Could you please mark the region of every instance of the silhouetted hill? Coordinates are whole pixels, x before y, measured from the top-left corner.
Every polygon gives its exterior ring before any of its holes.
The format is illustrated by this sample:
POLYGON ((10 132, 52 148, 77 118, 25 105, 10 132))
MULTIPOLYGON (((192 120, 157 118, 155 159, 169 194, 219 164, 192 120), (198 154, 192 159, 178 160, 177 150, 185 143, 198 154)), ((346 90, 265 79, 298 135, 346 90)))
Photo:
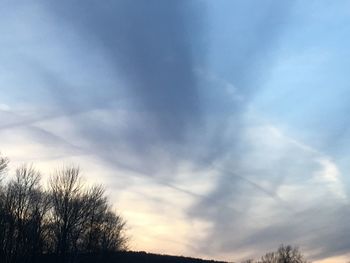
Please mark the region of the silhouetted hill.
MULTIPOLYGON (((101 262, 106 263, 228 263, 223 261, 205 260, 201 259, 179 256, 175 256, 155 254, 143 252, 135 252, 130 251, 126 252, 116 252, 103 255, 82 254, 78 256, 76 256, 74 262, 81 263, 97 263, 101 262)), ((46 255, 41 258, 40 262, 60 262, 52 255, 46 255)))

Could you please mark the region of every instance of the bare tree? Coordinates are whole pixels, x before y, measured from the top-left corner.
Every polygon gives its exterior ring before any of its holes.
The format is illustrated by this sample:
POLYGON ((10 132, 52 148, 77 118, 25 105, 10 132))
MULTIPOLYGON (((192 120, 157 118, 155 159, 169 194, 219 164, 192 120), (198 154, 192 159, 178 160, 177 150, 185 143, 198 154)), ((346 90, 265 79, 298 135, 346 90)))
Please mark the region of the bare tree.
POLYGON ((262 263, 279 263, 279 258, 277 253, 275 252, 270 252, 268 253, 261 257, 261 259, 257 262, 262 263))
POLYGON ((126 223, 121 217, 110 211, 108 211, 104 217, 103 223, 101 226, 101 231, 102 235, 101 240, 101 247, 103 251, 120 251, 128 249, 128 239, 125 234, 126 227, 126 223))
POLYGON ((286 246, 282 245, 281 245, 277 251, 279 259, 279 263, 306 263, 306 261, 301 253, 297 247, 293 247, 289 245, 286 246))
POLYGON ((5 174, 7 167, 8 163, 8 159, 0 155, 0 258, 5 258, 5 253, 4 249, 5 245, 5 236, 7 229, 6 219, 5 206, 5 201, 6 197, 5 193, 5 189, 1 183, 2 183, 3 175, 5 174))
POLYGON ((33 249, 38 245, 37 242, 38 238, 35 232, 39 235, 42 234, 38 230, 42 223, 42 217, 38 218, 36 215, 39 204, 38 196, 41 196, 40 181, 40 174, 31 166, 26 166, 24 165, 16 170, 16 175, 15 179, 9 182, 5 189, 3 203, 3 226, 5 226, 5 231, 3 231, 1 241, 4 257, 7 262, 16 261, 20 261, 24 262, 29 260, 29 255, 33 254, 33 249), (35 219, 35 226, 33 223, 35 219))
MULTIPOLYGON (((24 165, 16 170, 15 178, 0 187, 0 258, 4 263, 23 262, 35 262, 39 255, 56 253, 65 263, 81 253, 93 253, 107 251, 115 251, 125 249, 127 244, 127 239, 125 233, 125 221, 118 215, 111 211, 103 186, 96 186, 85 188, 80 178, 79 168, 70 167, 57 171, 50 179, 48 192, 42 189, 40 183, 40 174, 31 166, 24 165)), ((0 158, 0 173, 4 175, 8 162, 7 158, 0 158)))
POLYGON ((48 217, 48 212, 51 206, 51 198, 48 193, 45 192, 38 189, 32 193, 32 198, 33 202, 31 208, 32 209, 31 213, 31 217, 28 221, 28 231, 27 235, 30 242, 30 247, 29 247, 32 259, 33 263, 37 256, 42 254, 44 250, 47 246, 46 247, 46 242, 48 231, 47 233, 48 217))
POLYGON ((1 152, 0 155, 0 183, 1 181, 3 176, 6 171, 9 161, 8 158, 1 156, 1 152))
POLYGON ((86 252, 91 253, 125 250, 127 247, 127 239, 125 234, 126 224, 122 218, 115 213, 113 213, 108 205, 108 201, 105 195, 105 189, 101 186, 94 186, 87 190, 84 196, 84 202, 86 205, 84 224, 84 230, 81 236, 78 240, 80 241, 80 250, 86 252))
POLYGON ((74 167, 70 167, 65 169, 57 171, 50 181, 50 192, 52 200, 52 204, 51 215, 55 245, 55 252, 64 259, 68 253, 72 253, 76 246, 77 237, 82 230, 83 223, 85 212, 86 211, 82 192, 83 186, 82 181, 81 183, 79 168, 74 167))
POLYGON ((307 261, 303 256, 297 247, 293 247, 289 245, 286 246, 282 244, 278 249, 276 252, 270 252, 264 255, 258 262, 259 263, 307 263, 307 261))
POLYGON ((84 235, 82 239, 82 248, 88 252, 95 252, 101 249, 98 241, 101 237, 101 226, 104 221, 105 215, 108 209, 108 204, 104 189, 102 186, 95 186, 87 191, 85 198, 87 206, 86 222, 84 235))

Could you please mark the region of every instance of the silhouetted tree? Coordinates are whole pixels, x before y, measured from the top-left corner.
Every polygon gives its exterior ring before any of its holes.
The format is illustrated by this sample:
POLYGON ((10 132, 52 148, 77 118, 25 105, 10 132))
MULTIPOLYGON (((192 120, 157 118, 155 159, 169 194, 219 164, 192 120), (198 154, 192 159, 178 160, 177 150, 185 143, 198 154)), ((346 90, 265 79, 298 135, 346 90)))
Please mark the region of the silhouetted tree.
POLYGON ((42 194, 39 183, 40 179, 40 175, 33 167, 23 166, 16 170, 16 175, 15 179, 11 180, 4 189, 2 205, 2 211, 3 219, 2 225, 5 226, 5 231, 2 231, 1 239, 2 249, 6 262, 25 262, 29 260, 31 256, 40 251, 41 237, 42 220, 44 216, 42 211, 43 207, 41 203, 41 198, 42 194))
POLYGON ((104 189, 100 186, 93 186, 86 194, 85 199, 86 204, 88 204, 88 208, 86 218, 85 232, 82 241, 83 250, 96 253, 97 252, 114 251, 125 250, 126 246, 127 240, 124 234, 125 226, 124 220, 119 216, 112 212, 108 205, 108 204, 104 189))
POLYGON ((52 242, 54 250, 63 260, 67 259, 67 255, 75 255, 80 252, 90 253, 88 252, 118 251, 126 248, 127 239, 124 236, 125 224, 121 217, 111 212, 108 203, 104 190, 101 186, 95 186, 86 190, 80 179, 79 169, 74 167, 70 167, 57 172, 55 176, 50 179, 50 193, 52 201, 51 212, 51 224, 52 242))
POLYGON ((83 186, 80 177, 78 168, 72 167, 56 171, 56 175, 51 178, 50 183, 50 192, 52 199, 52 206, 51 213, 53 232, 53 237, 55 244, 55 252, 64 260, 67 254, 74 252, 77 248, 77 241, 79 234, 83 231, 84 221, 88 207, 84 201, 84 197, 82 193, 83 186))
MULTIPOLYGON (((50 178, 48 191, 44 191, 40 184, 40 173, 31 166, 24 165, 16 170, 15 178, 8 181, 0 180, 0 261, 5 263, 24 262, 35 262, 43 255, 58 255, 64 262, 73 261, 76 255, 89 253, 93 254, 126 249, 127 240, 125 234, 125 221, 118 215, 112 212, 102 186, 84 187, 81 180, 79 169, 74 167, 59 170, 50 178)), ((6 175, 8 163, 8 158, 0 157, 0 177, 6 175)))
POLYGON ((278 250, 278 255, 280 263, 305 263, 306 261, 301 253, 297 247, 293 247, 289 245, 286 246, 282 245, 281 245, 278 250))
POLYGON ((83 236, 81 242, 82 249, 88 252, 95 252, 101 249, 98 242, 101 237, 101 226, 103 222, 106 212, 108 209, 107 199, 104 195, 104 191, 103 187, 99 186, 95 186, 88 190, 85 196, 85 201, 88 205, 88 210, 87 210, 83 236))
POLYGON ((127 249, 127 238, 124 233, 126 223, 121 217, 110 211, 108 211, 105 213, 101 227, 101 234, 102 234, 100 242, 101 242, 101 249, 104 251, 118 251, 127 249))
POLYGON ((6 197, 5 192, 5 188, 2 184, 2 180, 4 175, 5 174, 8 163, 8 159, 0 155, 0 258, 5 258, 5 236, 7 232, 7 215, 5 212, 5 203, 6 197))
POLYGON ((29 228, 28 226, 28 231, 27 235, 30 240, 30 247, 32 260, 34 261, 37 256, 42 254, 47 247, 46 243, 48 238, 48 212, 50 209, 52 204, 50 195, 46 192, 40 190, 42 189, 38 189, 35 191, 33 191, 32 196, 33 203, 32 208, 32 214, 30 219, 28 222, 29 228))
POLYGON ((268 253, 261 257, 261 259, 257 262, 262 263, 279 263, 279 258, 277 253, 275 252, 270 252, 268 253))
POLYGON ((291 245, 284 246, 286 245, 281 245, 276 252, 270 252, 264 255, 258 262, 259 263, 307 263, 307 261, 303 256, 299 250, 298 248, 290 246, 291 245))
POLYGON ((9 162, 8 158, 1 156, 1 152, 0 155, 0 183, 5 172, 9 162))

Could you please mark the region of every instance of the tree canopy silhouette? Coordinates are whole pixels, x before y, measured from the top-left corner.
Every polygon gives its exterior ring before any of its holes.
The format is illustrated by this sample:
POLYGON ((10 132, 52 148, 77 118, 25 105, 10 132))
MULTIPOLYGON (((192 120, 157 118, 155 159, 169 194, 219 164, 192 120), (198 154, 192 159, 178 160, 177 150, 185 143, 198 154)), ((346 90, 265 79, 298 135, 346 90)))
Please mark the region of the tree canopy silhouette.
POLYGON ((78 254, 91 253, 96 254, 127 249, 127 238, 125 234, 126 225, 124 219, 113 211, 106 196, 104 188, 100 186, 87 187, 82 181, 79 168, 73 166, 57 170, 50 178, 48 189, 44 189, 41 184, 41 174, 32 166, 24 165, 17 169, 13 179, 6 178, 8 174, 7 167, 9 162, 7 158, 0 156, 0 173, 1 179, 0 190, 0 257, 4 263, 21 262, 35 262, 37 258, 45 254, 55 255, 63 262, 73 261, 78 254))
POLYGON ((293 247, 289 245, 284 245, 282 244, 278 249, 278 250, 273 252, 269 252, 262 256, 259 260, 255 261, 251 259, 244 262, 245 263, 255 263, 253 262, 260 263, 306 263, 308 262, 304 257, 297 247, 293 247))
MULTIPOLYGON (((78 167, 70 166, 56 170, 49 179, 47 190, 41 184, 41 173, 31 165, 23 165, 16 169, 14 176, 10 178, 8 169, 9 159, 0 155, 0 262, 9 263, 22 262, 26 263, 39 262, 94 262, 98 261, 107 262, 215 262, 181 257, 132 252, 126 252, 129 238, 125 235, 126 223, 122 217, 113 211, 104 190, 103 186, 99 185, 88 186, 83 183, 81 173, 78 167)), ((308 263, 297 247, 281 245, 277 251, 267 253, 258 260, 246 260, 245 263, 308 263)))

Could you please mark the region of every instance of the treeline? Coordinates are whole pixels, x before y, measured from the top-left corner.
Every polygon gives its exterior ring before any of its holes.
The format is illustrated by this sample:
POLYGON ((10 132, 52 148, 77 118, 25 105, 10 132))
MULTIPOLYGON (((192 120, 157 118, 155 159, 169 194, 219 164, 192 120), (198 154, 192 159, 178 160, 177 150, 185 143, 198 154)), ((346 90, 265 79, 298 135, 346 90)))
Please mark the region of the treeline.
MULTIPOLYGON (((180 262, 210 262, 205 260, 181 257, 127 251, 127 238, 125 234, 126 226, 125 221, 111 209, 103 187, 99 186, 86 187, 82 181, 79 169, 75 167, 67 167, 56 171, 48 180, 48 187, 44 189, 41 183, 41 174, 31 166, 24 165, 17 169, 12 177, 8 178, 8 159, 0 155, 0 263, 69 262, 75 263, 86 262, 167 262, 171 263, 180 262)), ((242 263, 308 263, 297 247, 281 245, 277 251, 267 253, 258 260, 248 259, 242 263)))
POLYGON ((104 191, 102 186, 85 187, 81 179, 79 169, 75 167, 69 167, 58 170, 50 177, 47 189, 43 188, 40 181, 41 177, 40 173, 31 166, 23 166, 17 169, 13 178, 6 178, 8 174, 8 159, 0 156, 0 261, 5 263, 22 262, 35 262, 44 256, 51 255, 63 262, 74 262, 78 255, 85 254, 101 254, 116 251, 126 250, 127 240, 125 233, 125 221, 117 214, 113 212, 104 191))
POLYGON ((243 262, 241 263, 308 263, 308 262, 297 247, 293 247, 289 245, 282 245, 277 249, 279 250, 267 253, 259 259, 257 260, 250 259, 243 262))

